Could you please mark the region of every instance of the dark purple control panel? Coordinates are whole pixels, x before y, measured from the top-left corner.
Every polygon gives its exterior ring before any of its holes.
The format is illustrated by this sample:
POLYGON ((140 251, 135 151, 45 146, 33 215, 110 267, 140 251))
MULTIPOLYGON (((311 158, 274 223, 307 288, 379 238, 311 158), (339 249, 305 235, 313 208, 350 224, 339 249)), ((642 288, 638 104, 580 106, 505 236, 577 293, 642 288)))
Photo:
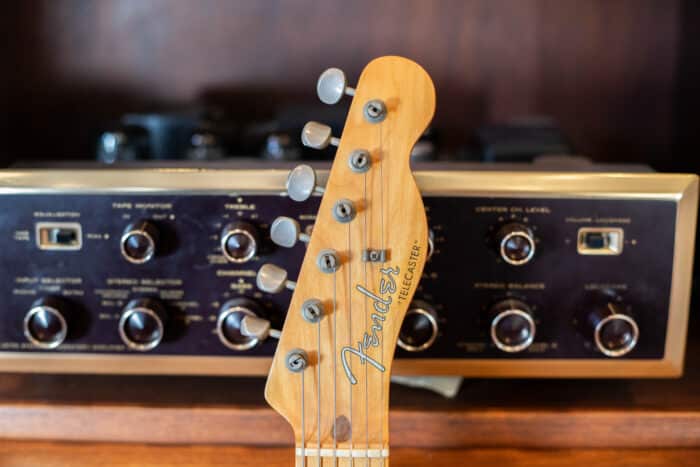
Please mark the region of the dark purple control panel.
MULTIPOLYGON (((296 277, 305 249, 301 243, 289 249, 276 246, 270 239, 269 226, 278 215, 296 218, 303 229, 313 224, 319 198, 300 204, 278 195, 227 196, 220 194, 11 194, 0 196, 0 236, 2 240, 0 290, 3 303, 0 331, 0 352, 90 353, 212 356, 233 355, 273 355, 274 338, 253 344, 237 330, 242 311, 270 320, 273 328, 281 326, 291 293, 267 294, 257 289, 255 275, 262 263, 274 263, 286 269, 291 279, 296 277), (228 235, 229 256, 222 254, 222 239, 228 235)), ((397 358, 481 359, 607 359, 662 359, 668 320, 673 261, 676 203, 669 201, 604 199, 425 197, 433 250, 402 332, 397 358)))

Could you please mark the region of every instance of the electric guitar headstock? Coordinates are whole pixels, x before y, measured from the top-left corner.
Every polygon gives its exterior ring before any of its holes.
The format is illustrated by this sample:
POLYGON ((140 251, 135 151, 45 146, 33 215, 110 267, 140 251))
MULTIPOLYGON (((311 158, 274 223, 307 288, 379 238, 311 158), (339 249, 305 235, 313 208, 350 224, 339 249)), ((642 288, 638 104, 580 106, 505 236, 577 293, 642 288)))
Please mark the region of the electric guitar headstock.
MULTIPOLYGON (((271 293, 286 286, 295 288, 265 389, 266 401, 291 424, 296 438, 296 466, 388 466, 388 405, 391 366, 401 324, 420 279, 427 254, 428 231, 424 205, 410 168, 410 151, 433 117, 436 96, 430 77, 419 65, 405 58, 390 56, 372 60, 363 71, 356 89, 348 88, 342 71, 332 68, 320 75, 317 92, 324 103, 337 103, 345 94, 354 95, 341 139, 333 137, 328 127, 311 121, 304 129, 301 140, 308 146, 322 148, 330 144, 338 146, 311 236, 304 238, 294 220, 281 218, 272 225, 272 238, 291 247, 299 237, 309 243, 297 282, 288 281, 284 270, 265 264, 258 273, 258 285, 271 293)), ((316 186, 315 173, 306 165, 293 170, 288 181, 288 196, 301 202, 322 189, 316 186)))

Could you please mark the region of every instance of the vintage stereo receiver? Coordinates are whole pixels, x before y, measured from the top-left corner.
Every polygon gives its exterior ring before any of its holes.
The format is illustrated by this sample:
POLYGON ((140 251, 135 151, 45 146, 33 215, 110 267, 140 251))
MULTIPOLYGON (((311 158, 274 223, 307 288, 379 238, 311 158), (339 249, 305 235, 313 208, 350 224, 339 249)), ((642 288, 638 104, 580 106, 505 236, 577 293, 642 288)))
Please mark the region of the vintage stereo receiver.
MULTIPOLYGON (((288 167, 214 168, 11 169, 0 172, 0 299, 0 372, 244 375, 266 374, 276 339, 251 332, 246 323, 269 323, 272 337, 282 324, 295 279, 320 200, 313 171, 292 194, 286 187, 288 167), (258 274, 264 264, 268 274, 259 281, 258 274)), ((613 170, 591 166, 582 171, 549 171, 531 166, 485 171, 486 166, 451 164, 418 166, 415 175, 422 192, 431 229, 430 258, 401 331, 395 371, 402 374, 454 374, 471 376, 594 377, 674 377, 682 373, 687 327, 698 194, 697 176, 613 170)), ((325 171, 318 169, 318 184, 323 185, 325 171)))

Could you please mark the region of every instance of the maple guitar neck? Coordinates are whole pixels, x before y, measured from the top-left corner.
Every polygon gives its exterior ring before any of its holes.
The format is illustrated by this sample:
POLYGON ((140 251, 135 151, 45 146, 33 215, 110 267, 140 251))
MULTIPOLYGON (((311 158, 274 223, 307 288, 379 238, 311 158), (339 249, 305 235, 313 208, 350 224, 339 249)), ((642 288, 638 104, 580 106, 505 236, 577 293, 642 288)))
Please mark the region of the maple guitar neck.
MULTIPOLYGON (((363 71, 356 89, 346 88, 343 78, 331 77, 338 93, 354 94, 341 139, 337 141, 324 133, 318 123, 306 128, 303 140, 308 144, 338 143, 338 147, 270 371, 265 392, 269 404, 288 421, 294 430, 296 466, 389 466, 388 408, 390 375, 394 351, 402 321, 421 277, 427 253, 428 231, 424 206, 409 166, 411 149, 432 118, 435 102, 434 87, 428 74, 414 62, 400 57, 389 56, 373 60, 363 71)), ((288 192, 293 198, 299 188, 293 185, 288 192)), ((319 94, 325 102, 323 85, 320 81, 319 94)))

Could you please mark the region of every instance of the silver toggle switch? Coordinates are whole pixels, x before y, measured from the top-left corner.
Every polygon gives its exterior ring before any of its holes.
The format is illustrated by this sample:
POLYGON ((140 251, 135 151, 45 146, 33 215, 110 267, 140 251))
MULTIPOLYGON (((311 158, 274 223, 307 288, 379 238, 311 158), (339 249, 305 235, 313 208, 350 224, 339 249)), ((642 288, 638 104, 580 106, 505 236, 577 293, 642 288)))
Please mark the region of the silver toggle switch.
POLYGON ((287 288, 293 291, 296 286, 296 283, 287 279, 287 271, 273 264, 267 263, 262 266, 257 273, 256 282, 258 288, 264 292, 273 294, 278 293, 287 288))
POLYGON ((317 93, 319 98, 323 103, 331 105, 339 102, 344 95, 354 96, 355 92, 354 88, 347 86, 347 80, 345 74, 341 69, 335 68, 329 68, 321 74, 317 82, 317 93))
POLYGON ((305 243, 309 243, 310 238, 308 234, 301 232, 301 228, 299 222, 294 219, 289 217, 282 216, 275 219, 272 224, 270 230, 271 240, 278 245, 287 248, 292 248, 299 240, 305 243))
POLYGON ((288 195, 292 200, 300 202, 308 200, 313 193, 318 193, 323 194, 324 188, 317 185, 317 178, 315 170, 309 165, 302 164, 294 168, 289 174, 286 183, 286 187, 288 195))
POLYGON ((327 125, 318 122, 310 121, 304 127, 302 131, 301 138, 302 144, 305 146, 316 149, 324 149, 330 145, 337 146, 340 142, 339 138, 333 137, 331 127, 327 125))

